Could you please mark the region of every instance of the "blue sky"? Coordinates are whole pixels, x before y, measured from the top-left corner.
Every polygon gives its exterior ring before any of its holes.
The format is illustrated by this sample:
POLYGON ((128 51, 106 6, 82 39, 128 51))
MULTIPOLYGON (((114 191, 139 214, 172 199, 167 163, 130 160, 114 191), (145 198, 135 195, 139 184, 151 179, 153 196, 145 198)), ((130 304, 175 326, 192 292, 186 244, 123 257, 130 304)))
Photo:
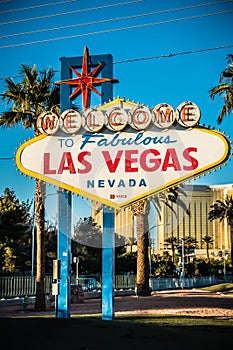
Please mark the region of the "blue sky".
MULTIPOLYGON (((156 1, 152 0, 132 0, 126 1, 106 0, 98 1, 94 0, 62 1, 44 0, 20 1, 19 0, 0 1, 0 94, 4 91, 4 77, 17 77, 19 67, 22 63, 31 65, 36 64, 39 70, 49 67, 57 70, 56 81, 60 79, 60 57, 83 56, 84 46, 88 47, 90 55, 112 54, 114 63, 114 76, 120 83, 114 85, 114 95, 139 102, 152 107, 162 102, 167 102, 175 108, 183 101, 194 101, 202 111, 201 124, 218 128, 233 140, 233 116, 226 117, 220 126, 216 122, 222 103, 221 99, 210 100, 208 92, 210 88, 218 84, 219 76, 227 64, 226 56, 233 52, 232 32, 233 28, 233 1, 194 0, 188 1, 181 0, 177 1, 171 0, 156 1)), ((0 194, 7 187, 12 188, 20 200, 33 199, 35 184, 34 180, 21 175, 16 166, 14 160, 0 160, 0 194)), ((13 129, 0 129, 0 158, 12 158, 20 144, 32 137, 33 131, 25 131, 20 127, 13 129)), ((220 169, 199 179, 194 183, 211 184, 220 184, 233 183, 233 164, 230 160, 220 169)), ((79 216, 90 210, 89 202, 79 200, 79 216)), ((48 208, 56 198, 55 189, 48 188, 48 208)), ((99 97, 92 97, 92 104, 97 106, 100 102, 99 97)), ((7 108, 1 103, 0 112, 7 108)), ((81 105, 81 99, 77 99, 77 103, 81 105)))

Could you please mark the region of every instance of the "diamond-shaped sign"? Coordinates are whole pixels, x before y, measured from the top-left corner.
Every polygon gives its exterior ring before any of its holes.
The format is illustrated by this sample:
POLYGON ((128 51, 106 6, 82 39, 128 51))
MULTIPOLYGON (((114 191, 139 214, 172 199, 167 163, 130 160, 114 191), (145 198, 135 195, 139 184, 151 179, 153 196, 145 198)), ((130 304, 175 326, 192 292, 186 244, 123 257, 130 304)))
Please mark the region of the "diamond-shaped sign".
POLYGON ((113 132, 105 128, 102 132, 92 133, 82 130, 73 135, 62 133, 55 136, 48 136, 42 135, 23 144, 19 149, 16 156, 17 165, 22 172, 30 176, 34 177, 115 208, 125 207, 134 202, 152 195, 167 188, 178 184, 216 167, 222 164, 227 159, 230 149, 228 140, 222 133, 202 127, 198 127, 186 129, 181 127, 161 130, 154 126, 142 131, 136 131, 129 127, 120 132, 113 132))

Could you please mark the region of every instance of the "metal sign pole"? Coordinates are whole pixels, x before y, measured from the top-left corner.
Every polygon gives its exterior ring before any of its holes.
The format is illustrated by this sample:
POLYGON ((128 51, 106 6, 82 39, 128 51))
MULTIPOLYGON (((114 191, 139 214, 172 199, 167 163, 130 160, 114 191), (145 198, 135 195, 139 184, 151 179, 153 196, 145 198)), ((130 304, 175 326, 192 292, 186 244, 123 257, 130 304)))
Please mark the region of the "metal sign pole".
POLYGON ((114 317, 114 299, 115 277, 115 245, 114 222, 114 210, 107 207, 103 208, 103 234, 102 241, 103 245, 102 250, 102 320, 112 320, 114 317))
MULTIPOLYGON (((60 261, 60 270, 59 291, 57 297, 57 302, 55 305, 56 310, 55 311, 57 318, 70 318, 70 277, 71 255, 71 217, 72 197, 71 192, 59 190, 58 193, 58 258, 60 261)), ((63 85, 60 89, 60 106, 61 112, 71 107, 71 102, 69 98, 70 92, 70 86, 63 85)), ((67 59, 61 57, 61 79, 66 79, 70 78, 71 74, 67 59)))
MULTIPOLYGON (((103 211, 103 222, 102 245, 102 320, 112 320, 114 317, 114 300, 115 278, 115 214, 114 210, 104 206, 103 211)), ((113 59, 111 55, 106 55, 105 59, 104 61, 106 65, 101 73, 103 77, 113 78, 113 59)), ((113 98, 113 87, 111 83, 106 83, 102 85, 102 103, 107 102, 113 98)))
POLYGON ((58 214, 59 212, 58 221, 58 258, 60 261, 60 278, 58 282, 59 284, 59 290, 57 298, 57 302, 56 307, 57 307, 56 314, 58 318, 70 318, 70 277, 71 255, 71 239, 70 235, 71 231, 71 193, 67 191, 58 190, 58 214))

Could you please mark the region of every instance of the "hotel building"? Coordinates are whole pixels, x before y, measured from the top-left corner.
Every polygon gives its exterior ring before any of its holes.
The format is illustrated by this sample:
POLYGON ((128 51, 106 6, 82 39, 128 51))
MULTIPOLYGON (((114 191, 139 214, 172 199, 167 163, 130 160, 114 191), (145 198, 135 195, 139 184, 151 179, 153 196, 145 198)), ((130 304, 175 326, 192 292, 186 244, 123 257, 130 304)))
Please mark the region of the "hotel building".
MULTIPOLYGON (((190 215, 187 215, 183 209, 175 203, 173 206, 173 211, 165 205, 161 205, 160 217, 152 205, 149 217, 151 250, 156 254, 162 253, 166 249, 164 244, 166 239, 171 236, 176 237, 179 239, 190 237, 197 241, 197 248, 195 251, 195 256, 206 256, 206 246, 202 239, 206 236, 212 237, 213 243, 210 248, 210 252, 213 256, 217 256, 220 251, 230 253, 230 229, 225 218, 221 223, 218 219, 211 222, 208 219, 208 214, 211 209, 211 206, 217 199, 224 200, 226 195, 233 195, 233 184, 219 185, 192 185, 190 184, 183 187, 185 194, 180 196, 190 211, 190 215)), ((115 230, 117 234, 125 237, 127 241, 131 244, 136 240, 135 224, 135 220, 132 214, 130 207, 116 211, 115 217, 115 230)), ((102 228, 102 214, 101 205, 93 207, 93 218, 102 228)))

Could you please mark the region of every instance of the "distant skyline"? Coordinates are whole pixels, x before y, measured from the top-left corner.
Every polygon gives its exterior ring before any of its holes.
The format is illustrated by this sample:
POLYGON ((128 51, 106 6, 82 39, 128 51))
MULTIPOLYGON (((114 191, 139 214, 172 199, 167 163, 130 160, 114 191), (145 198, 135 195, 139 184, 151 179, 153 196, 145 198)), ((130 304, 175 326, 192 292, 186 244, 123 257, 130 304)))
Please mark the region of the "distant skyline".
MULTIPOLYGON (((4 77, 13 77, 16 82, 20 64, 37 65, 38 70, 50 67, 56 70, 55 80, 60 80, 60 56, 72 57, 83 56, 84 46, 88 47, 90 55, 105 54, 112 53, 114 64, 113 76, 119 80, 119 84, 113 84, 114 96, 118 96, 153 107, 159 103, 166 102, 176 108, 181 102, 192 101, 198 105, 202 114, 200 124, 218 128, 233 140, 233 115, 227 116, 221 125, 217 125, 217 118, 223 102, 218 96, 214 101, 210 100, 208 90, 214 86, 218 85, 220 73, 227 67, 227 54, 233 53, 232 31, 233 27, 233 1, 192 1, 188 2, 184 0, 156 2, 152 0, 124 1, 113 1, 108 0, 87 2, 83 0, 77 1, 61 1, 59 6, 48 0, 30 1, 30 10, 28 1, 19 1, 14 0, 7 2, 0 2, 0 25, 1 29, 0 44, 1 61, 0 72, 0 94, 4 91, 4 77)), ((14 154, 20 144, 34 135, 32 130, 25 131, 21 126, 10 129, 0 128, 0 194, 7 187, 13 189, 20 200, 33 199, 35 188, 35 181, 20 174, 13 160, 4 158, 14 158, 14 154)), ((233 183, 233 169, 232 160, 228 160, 225 166, 192 182, 196 184, 222 184, 233 183)), ((92 210, 88 200, 74 199, 74 207, 77 203, 77 217, 81 217, 92 210)), ((54 207, 56 188, 49 187, 46 200, 49 207, 54 207)), ((92 95, 92 106, 98 105, 100 101, 99 97, 92 95)), ((0 113, 8 108, 1 104, 0 113)), ((80 96, 75 102, 81 107, 80 96)))

